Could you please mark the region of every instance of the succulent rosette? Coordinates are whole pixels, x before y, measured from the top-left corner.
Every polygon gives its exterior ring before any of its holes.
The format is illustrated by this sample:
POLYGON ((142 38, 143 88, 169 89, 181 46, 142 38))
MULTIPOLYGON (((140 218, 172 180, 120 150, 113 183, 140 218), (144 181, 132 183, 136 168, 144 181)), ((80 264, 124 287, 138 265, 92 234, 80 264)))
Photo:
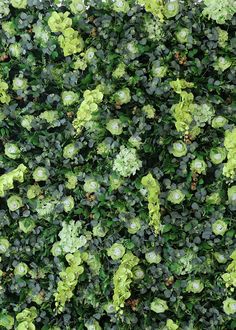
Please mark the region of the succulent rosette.
POLYGON ((22 262, 21 262, 17 264, 14 270, 14 274, 17 276, 21 277, 27 274, 27 273, 29 269, 26 263, 22 262))
POLYGON ((187 28, 182 27, 181 29, 180 27, 176 33, 176 36, 177 40, 181 43, 187 43, 188 41, 188 39, 190 35, 190 30, 187 28))
POLYGON ((167 200, 174 204, 179 204, 184 200, 185 196, 185 195, 181 190, 177 189, 173 190, 171 190, 168 194, 167 200))
POLYGON ((207 165, 205 161, 201 159, 195 158, 197 159, 194 159, 191 163, 190 167, 191 171, 199 174, 206 174, 207 165))
POLYGON ((71 143, 67 145, 66 145, 63 150, 63 157, 68 159, 72 159, 75 158, 75 157, 78 153, 78 148, 75 143, 71 143))
POLYGON ((106 127, 109 132, 113 135, 118 135, 122 134, 123 130, 123 126, 121 121, 118 119, 110 119, 107 124, 106 127))
POLYGON ((32 232, 36 225, 35 226, 35 221, 31 218, 26 218, 19 221, 19 229, 26 234, 30 233, 31 232, 32 232))
POLYGON ((153 311, 158 314, 160 313, 164 313, 165 311, 169 309, 166 301, 162 299, 156 298, 152 301, 150 308, 153 311))
POLYGON ((63 103, 63 105, 68 106, 69 106, 77 102, 78 98, 78 94, 72 91, 63 91, 61 95, 63 103))
POLYGON ((201 281, 201 280, 196 279, 196 280, 189 281, 187 285, 186 290, 188 292, 199 293, 204 289, 204 285, 201 281))
POLYGON ((185 143, 183 141, 179 140, 180 141, 177 141, 173 143, 171 151, 174 156, 177 157, 181 157, 186 155, 187 153, 187 147, 185 143))
POLYGON ((216 221, 212 224, 212 230, 215 235, 219 235, 223 236, 227 230, 227 224, 222 220, 220 219, 216 221))
POLYGON ((15 211, 19 209, 23 206, 22 198, 20 196, 16 195, 13 195, 7 199, 7 205, 10 211, 15 211))
POLYGON ((210 151, 210 158, 213 164, 217 164, 215 165, 222 163, 225 159, 227 155, 226 149, 221 147, 215 147, 217 148, 212 148, 210 151))
POLYGON ((123 88, 119 90, 114 94, 114 98, 115 102, 121 105, 129 103, 131 100, 131 96, 129 88, 125 87, 126 88, 123 88))
POLYGON ((107 249, 107 255, 111 257, 113 260, 117 260, 121 258, 122 258, 125 253, 125 247, 120 243, 114 243, 111 247, 107 249))
POLYGON ((16 159, 20 158, 21 154, 21 152, 19 148, 16 144, 12 143, 6 143, 4 146, 5 155, 12 159, 16 159))
POLYGON ((10 247, 10 243, 6 238, 2 237, 0 237, 0 254, 5 254, 9 248, 10 247))
POLYGON ((86 180, 85 178, 85 182, 83 186, 84 191, 88 193, 94 193, 98 191, 100 187, 100 185, 95 179, 91 178, 87 178, 86 180))
POLYGON ((224 312, 228 315, 235 314, 236 312, 236 300, 232 298, 228 298, 223 301, 223 308, 224 312))
POLYGON ((47 169, 44 167, 40 166, 36 168, 33 172, 33 177, 36 182, 44 181, 48 181, 47 180, 49 176, 49 173, 47 169))
POLYGON ((160 254, 155 251, 156 250, 153 250, 149 251, 145 253, 145 257, 146 261, 150 264, 159 264, 161 262, 161 258, 160 254))
POLYGON ((225 126, 228 122, 228 121, 225 117, 221 116, 217 116, 212 119, 212 123, 211 124, 213 128, 220 128, 225 126))
POLYGON ((141 227, 141 223, 139 218, 133 218, 129 220, 127 224, 128 232, 131 234, 135 234, 139 231, 141 227))

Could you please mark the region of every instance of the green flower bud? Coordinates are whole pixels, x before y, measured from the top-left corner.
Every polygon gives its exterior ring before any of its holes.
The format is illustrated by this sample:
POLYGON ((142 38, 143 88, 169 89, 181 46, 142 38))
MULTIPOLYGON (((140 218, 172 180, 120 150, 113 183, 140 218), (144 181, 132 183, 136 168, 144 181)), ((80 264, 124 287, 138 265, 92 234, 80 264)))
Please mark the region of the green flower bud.
POLYGON ((27 89, 28 85, 27 84, 27 79, 24 79, 22 75, 19 76, 14 78, 13 81, 13 90, 17 91, 19 90, 23 90, 27 89))
POLYGON ((122 244, 118 243, 114 243, 111 247, 107 249, 107 255, 111 257, 113 261, 114 260, 117 260, 121 258, 122 258, 125 253, 125 248, 122 244))
POLYGON ((152 302, 150 307, 152 311, 154 311, 156 313, 163 313, 167 310, 169 309, 167 305, 166 301, 158 298, 155 298, 153 302, 152 302))
POLYGON ((228 189, 228 200, 230 204, 235 205, 236 205, 236 185, 231 187, 228 189))
POLYGON ((134 218, 130 220, 129 221, 127 225, 128 229, 128 232, 131 234, 135 234, 140 230, 141 226, 141 224, 139 218, 134 218))
POLYGON ((127 13, 128 12, 130 8, 128 2, 125 0, 115 0, 113 6, 114 11, 119 12, 127 13))
POLYGON ((61 247, 60 242, 55 242, 52 247, 51 252, 54 257, 60 256, 63 252, 63 251, 61 247))
POLYGON ((31 232, 35 228, 35 224, 34 220, 30 218, 25 218, 27 219, 20 220, 19 223, 19 229, 25 233, 27 234, 31 232))
POLYGON ((221 198, 219 193, 217 192, 213 193, 212 193, 208 196, 206 196, 206 203, 210 205, 219 205, 221 202, 221 198))
POLYGON ((133 275, 135 280, 140 280, 144 278, 145 274, 143 270, 140 266, 135 266, 132 271, 133 275))
POLYGON ((78 150, 78 149, 74 143, 72 143, 68 144, 68 145, 64 147, 63 152, 63 157, 67 159, 71 159, 75 158, 76 154, 77 156, 78 150))
POLYGON ((168 195, 167 200, 173 203, 174 204, 179 204, 184 200, 185 196, 182 192, 181 190, 177 189, 170 191, 168 195))
POLYGON ((21 122, 21 126, 25 128, 29 131, 32 129, 32 122, 34 118, 34 116, 32 115, 25 115, 24 117, 23 115, 21 122))
POLYGON ((171 150, 173 155, 176 157, 181 157, 186 155, 187 153, 187 147, 185 143, 183 141, 179 140, 175 142, 174 142, 172 146, 172 150, 171 150))
POLYGON ((39 185, 37 184, 36 184, 29 186, 29 187, 27 191, 27 198, 29 199, 33 199, 41 194, 41 189, 39 185))
POLYGON ((68 106, 74 104, 76 101, 77 103, 78 97, 77 93, 75 93, 72 91, 63 91, 61 95, 63 103, 63 105, 68 106))
POLYGON ((223 301, 223 308, 224 312, 228 315, 235 314, 236 312, 236 300, 231 298, 227 298, 227 299, 223 301))
POLYGON ((192 280, 194 281, 189 281, 187 286, 186 289, 187 292, 199 293, 203 290, 204 286, 204 284, 199 280, 192 280))
POLYGON ((103 226, 100 223, 98 224, 94 227, 93 228, 93 235, 99 237, 105 237, 106 233, 107 233, 108 229, 103 226))
POLYGON ((178 0, 176 0, 172 1, 174 0, 167 2, 165 5, 164 16, 165 14, 166 18, 170 18, 176 16, 179 12, 179 4, 178 0))
POLYGON ((97 192, 99 190, 100 186, 100 184, 93 179, 85 179, 85 183, 84 183, 83 187, 85 191, 85 192, 90 193, 97 192))
POLYGON ((187 43, 188 41, 189 36, 190 34, 190 30, 187 28, 180 28, 176 33, 176 37, 179 42, 182 43, 187 43))
POLYGON ((167 69, 167 67, 165 66, 161 66, 159 65, 159 61, 154 61, 152 65, 152 74, 153 76, 158 78, 162 78, 166 75, 167 69))
POLYGON ((10 244, 8 240, 4 238, 0 238, 0 254, 2 254, 6 253, 10 246, 10 244))
POLYGON ((227 262, 227 258, 222 254, 218 252, 215 252, 214 255, 215 258, 218 262, 223 264, 227 262))
POLYGON ((213 164, 217 164, 215 165, 222 163, 225 159, 227 155, 226 150, 225 148, 217 147, 216 148, 212 148, 210 152, 210 158, 213 164))
POLYGON ((228 122, 228 121, 225 117, 221 116, 218 116, 214 117, 211 124, 213 128, 220 128, 225 126, 228 122))
POLYGON ((70 212, 74 207, 74 198, 71 196, 67 196, 63 199, 64 211, 66 212, 70 212))
POLYGON ((20 197, 16 195, 13 195, 7 199, 7 204, 10 211, 15 211, 22 207, 23 205, 21 197, 20 197))
POLYGON ((20 150, 16 144, 12 143, 6 143, 4 146, 5 150, 3 151, 5 151, 5 155, 12 159, 16 159, 20 158, 20 154, 21 154, 20 150))
POLYGON ((75 14, 82 14, 84 11, 85 13, 86 7, 84 3, 84 0, 72 0, 71 4, 70 5, 71 12, 75 14))
POLYGON ((223 236, 227 230, 227 225, 224 221, 220 220, 218 220, 212 224, 212 230, 215 235, 219 235, 223 236))
POLYGON ((120 104, 120 105, 129 103, 131 100, 130 90, 128 88, 124 88, 118 91, 114 94, 114 99, 116 103, 120 104))
POLYGON ((161 262, 161 258, 160 254, 156 253, 153 249, 153 251, 148 251, 150 252, 145 253, 145 259, 146 259, 148 263, 153 264, 157 264, 161 262))
POLYGON ((14 272, 15 276, 19 276, 21 277, 27 274, 28 270, 28 268, 27 264, 26 264, 22 262, 20 263, 15 267, 14 272))
POLYGON ((49 176, 48 170, 44 167, 38 167, 34 170, 33 175, 33 177, 36 182, 44 181, 48 181, 47 180, 49 176))
POLYGON ((27 6, 27 0, 10 0, 11 5, 15 8, 20 9, 25 9, 27 6))
POLYGON ((106 126, 107 130, 108 130, 114 135, 118 135, 122 134, 123 130, 123 126, 120 120, 118 119, 113 119, 109 120, 109 121, 106 126))
POLYGON ((201 173, 205 174, 206 172, 207 165, 204 160, 198 159, 196 159, 191 162, 190 168, 192 172, 197 172, 195 173, 201 174, 201 173))

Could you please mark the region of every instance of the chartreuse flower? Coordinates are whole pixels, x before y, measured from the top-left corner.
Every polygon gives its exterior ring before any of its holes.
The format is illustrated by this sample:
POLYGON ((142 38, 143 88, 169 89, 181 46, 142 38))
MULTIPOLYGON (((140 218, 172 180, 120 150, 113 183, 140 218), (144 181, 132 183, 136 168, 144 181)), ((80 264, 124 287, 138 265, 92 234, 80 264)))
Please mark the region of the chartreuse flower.
POLYGON ((52 255, 55 257, 62 255, 63 251, 62 247, 60 242, 55 242, 52 247, 51 250, 52 255))
POLYGON ((227 258, 222 253, 216 252, 215 251, 214 256, 215 258, 218 262, 223 264, 227 262, 227 258))
POLYGON ((115 313, 116 312, 115 309, 114 305, 111 301, 107 303, 103 306, 103 307, 106 312, 106 313, 111 314, 115 313))
POLYGON ((217 59, 213 65, 214 69, 220 72, 222 72, 228 69, 232 64, 232 62, 230 58, 228 57, 222 57, 222 56, 218 58, 217 59))
POLYGON ((110 188, 111 190, 115 190, 119 188, 124 182, 124 179, 114 173, 113 173, 109 176, 109 180, 110 188))
POLYGON ((4 310, 0 313, 0 326, 4 328, 5 329, 9 330, 13 328, 14 324, 14 318, 4 310))
POLYGON ((14 270, 14 275, 22 277, 22 276, 26 275, 28 271, 28 267, 27 264, 26 264, 22 262, 18 263, 14 270))
POLYGON ((174 156, 177 157, 181 157, 186 155, 187 153, 187 147, 185 143, 183 141, 179 140, 173 143, 171 151, 174 156))
POLYGON ((212 224, 212 230, 215 235, 219 235, 223 236, 227 230, 227 225, 224 221, 219 219, 220 220, 218 220, 212 224))
POLYGON ((122 134, 123 130, 123 126, 121 121, 118 119, 110 119, 107 124, 106 126, 107 130, 108 130, 114 135, 118 135, 122 134))
POLYGON ((2 79, 0 75, 0 102, 4 104, 4 103, 9 104, 10 100, 10 96, 7 93, 8 88, 8 84, 4 81, 2 79))
POLYGON ((6 21, 1 23, 2 25, 2 29, 3 31, 11 36, 14 36, 16 33, 16 26, 13 20, 9 20, 11 21, 6 21))
POLYGON ((140 280, 144 278, 145 274, 143 270, 140 266, 138 266, 138 265, 134 267, 133 270, 133 275, 135 280, 140 280))
POLYGON ((66 212, 70 212, 74 207, 74 198, 71 196, 66 196, 65 198, 64 196, 63 202, 62 202, 64 206, 64 211, 66 212))
POLYGON ((86 62, 90 63, 96 56, 96 50, 97 52, 96 48, 92 47, 91 47, 87 49, 84 55, 84 60, 85 58, 86 62))
POLYGON ((114 0, 113 5, 113 7, 114 11, 119 12, 127 13, 129 10, 130 9, 129 4, 127 1, 128 0, 114 0))
POLYGON ((29 131, 32 129, 32 121, 34 120, 34 116, 32 115, 25 115, 24 117, 23 115, 21 122, 21 126, 25 128, 29 131))
POLYGON ((222 28, 217 27, 216 30, 217 30, 218 38, 218 43, 220 47, 225 48, 227 46, 228 36, 228 32, 225 30, 220 29, 222 28))
POLYGON ((120 148, 120 152, 117 154, 113 164, 113 170, 123 177, 128 177, 135 174, 141 167, 142 166, 142 162, 138 159, 136 151, 134 148, 126 148, 125 146, 121 146, 120 148))
POLYGON ((150 251, 146 253, 145 254, 145 259, 146 259, 148 263, 152 264, 154 264, 152 263, 157 264, 161 262, 161 258, 160 254, 156 252, 153 250, 150 251))
POLYGON ((142 143, 142 141, 140 137, 138 136, 132 135, 128 140, 128 141, 131 146, 136 148, 139 149, 142 143))
POLYGON ((232 298, 227 298, 227 299, 223 301, 223 308, 224 312, 228 315, 235 314, 236 312, 236 300, 232 298))
POLYGON ((100 185, 96 180, 91 178, 87 178, 86 180, 85 178, 85 184, 84 182, 83 188, 85 191, 85 192, 89 193, 93 193, 98 191, 100 187, 100 185))
POLYGON ((111 247, 107 249, 107 255, 111 257, 113 260, 117 260, 121 258, 122 258, 125 253, 125 247, 120 243, 114 243, 111 247))
POLYGON ((33 219, 31 218, 26 218, 24 219, 19 221, 19 229, 25 233, 27 234, 31 232, 35 227, 35 223, 33 219))
POLYGON ((78 53, 82 51, 84 47, 84 42, 78 31, 77 31, 72 28, 68 28, 64 30, 63 29, 63 34, 58 37, 58 39, 60 46, 63 50, 64 56, 67 56, 72 55, 78 53))
POLYGON ((236 174, 236 129, 235 127, 232 131, 227 130, 225 133, 224 145, 227 151, 227 163, 224 164, 223 171, 223 175, 232 179, 234 179, 234 178, 236 174))
POLYGON ((85 0, 72 0, 71 4, 70 5, 71 12, 75 14, 81 14, 86 11, 86 7, 84 1, 85 0))
POLYGON ((137 0, 137 3, 143 6, 145 6, 145 10, 148 12, 151 12, 153 15, 158 17, 161 23, 162 22, 164 21, 164 12, 165 8, 164 3, 162 0, 137 0))
POLYGON ((58 111, 54 110, 50 110, 42 112, 39 116, 39 118, 45 120, 47 123, 52 124, 59 119, 59 115, 58 111))
POLYGON ((225 126, 228 122, 228 121, 225 117, 221 116, 218 116, 214 117, 211 124, 213 128, 220 128, 225 126))
POLYGON ((20 158, 20 154, 21 154, 19 147, 16 144, 12 143, 7 143, 4 145, 4 149, 5 155, 12 159, 16 159, 20 158))
POLYGON ((236 205, 236 185, 232 186, 228 189, 228 200, 230 204, 236 205))
POLYGON ((189 281, 187 285, 186 290, 188 292, 199 293, 204 289, 204 285, 200 280, 196 279, 196 280, 189 281))
POLYGON ((174 204, 179 204, 184 200, 185 196, 181 190, 177 189, 173 190, 171 190, 168 195, 167 200, 174 204))
POLYGON ((190 167, 191 171, 199 174, 205 174, 206 172, 207 165, 204 160, 202 160, 197 158, 195 159, 191 162, 191 163, 190 167))
POLYGON ((2 254, 6 253, 10 246, 10 244, 8 240, 6 238, 0 237, 0 254, 2 254))
POLYGON ((48 24, 52 32, 62 32, 66 29, 72 26, 72 19, 68 17, 70 14, 68 11, 64 13, 60 12, 60 13, 53 11, 48 21, 48 24))
POLYGON ((126 65, 122 62, 121 63, 120 62, 114 71, 113 70, 112 76, 113 78, 118 79, 124 76, 126 72, 125 69, 126 69, 126 65))
POLYGON ((162 330, 175 330, 179 329, 179 327, 173 320, 169 319, 168 319, 166 323, 166 325, 164 329, 162 330))
POLYGON ((23 205, 21 197, 16 195, 13 195, 7 199, 7 205, 10 211, 15 211, 22 207, 23 205))
POLYGON ((68 145, 64 147, 63 152, 63 157, 67 159, 72 159, 76 157, 74 156, 76 156, 78 152, 78 147, 74 144, 76 143, 72 143, 68 144, 68 145))
POLYGON ((85 324, 86 329, 89 330, 102 330, 101 326, 100 326, 98 321, 94 319, 89 319, 91 320, 88 320, 85 324))
POLYGON ((27 79, 23 78, 23 75, 19 75, 19 76, 14 78, 13 81, 13 90, 17 91, 20 90, 26 90, 28 86, 28 84, 27 79))
POLYGON ((125 87, 126 88, 123 88, 117 91, 114 95, 114 99, 116 103, 121 105, 126 104, 130 102, 131 98, 130 90, 129 89, 125 87))
POLYGON ((0 197, 2 197, 4 196, 6 191, 14 188, 14 186, 13 182, 16 181, 20 182, 21 184, 24 180, 24 176, 27 170, 26 166, 24 164, 20 164, 17 168, 11 171, 0 176, 0 197))
POLYGON ((179 28, 176 33, 176 37, 179 42, 182 43, 187 43, 188 41, 188 39, 191 33, 189 29, 187 28, 179 28))
POLYGON ((37 309, 34 307, 29 307, 31 308, 26 308, 22 311, 16 315, 16 319, 18 323, 18 325, 16 328, 16 330, 34 330, 36 329, 33 323, 34 320, 37 316, 37 309))
POLYGON ((233 259, 229 265, 228 265, 226 269, 226 273, 223 274, 222 277, 225 283, 226 287, 226 288, 231 287, 236 287, 236 249, 230 256, 231 259, 233 259))
POLYGON ((9 51, 11 56, 16 58, 19 59, 21 55, 22 51, 22 48, 20 44, 18 43, 13 43, 15 44, 11 44, 9 47, 9 51))
POLYGON ((81 228, 81 223, 72 220, 68 223, 64 221, 62 224, 62 229, 59 234, 60 240, 60 246, 64 254, 65 253, 73 253, 83 246, 86 245, 87 241, 86 237, 83 235, 78 236, 81 228))
POLYGON ((135 234, 140 230, 141 226, 140 219, 136 217, 137 218, 133 218, 129 220, 127 224, 128 232, 131 234, 135 234))
POLYGON ((167 1, 165 5, 164 14, 166 17, 167 18, 171 18, 175 16, 179 13, 179 1, 177 0, 170 0, 168 1, 167 1))
POLYGON ((97 224, 97 225, 93 227, 93 235, 97 237, 105 237, 105 236, 107 232, 109 230, 100 223, 97 224))
POLYGON ((208 16, 208 19, 212 19, 216 21, 219 24, 224 24, 227 20, 231 20, 231 19, 236 12, 236 5, 234 1, 226 0, 217 1, 213 0, 204 0, 205 7, 202 14, 208 16))
POLYGON ((159 61, 154 61, 152 64, 152 74, 153 76, 158 78, 162 78, 166 75, 167 69, 167 67, 162 65, 160 65, 159 61))
POLYGON ((210 151, 210 158, 213 164, 217 164, 216 165, 221 163, 225 160, 226 156, 227 152, 226 154, 226 149, 221 147, 215 147, 217 148, 212 148, 210 151))
POLYGON ((151 119, 155 117, 155 109, 152 105, 148 104, 150 105, 146 105, 142 107, 142 110, 148 119, 151 119))
POLYGON ((69 189, 75 189, 77 185, 78 180, 76 175, 72 172, 67 172, 65 175, 66 179, 68 180, 66 184, 65 185, 66 188, 69 189))
POLYGON ((33 172, 33 177, 36 182, 44 181, 48 181, 47 180, 49 176, 48 170, 44 167, 40 166, 36 168, 33 172))
POLYGON ((68 106, 73 104, 77 102, 78 98, 78 94, 72 91, 63 91, 61 95, 63 103, 63 105, 68 106))
POLYGON ((152 302, 150 308, 150 309, 156 313, 163 313, 167 310, 169 309, 167 305, 166 301, 158 298, 155 298, 152 302))
POLYGON ((33 199, 41 194, 41 189, 39 185, 37 184, 36 184, 29 186, 29 187, 27 191, 27 198, 29 199, 33 199))
POLYGON ((27 0, 10 0, 11 5, 15 8, 20 9, 25 9, 27 6, 27 0))
POLYGON ((219 205, 221 202, 221 198, 219 192, 216 192, 212 193, 210 195, 206 196, 206 203, 210 205, 219 205))

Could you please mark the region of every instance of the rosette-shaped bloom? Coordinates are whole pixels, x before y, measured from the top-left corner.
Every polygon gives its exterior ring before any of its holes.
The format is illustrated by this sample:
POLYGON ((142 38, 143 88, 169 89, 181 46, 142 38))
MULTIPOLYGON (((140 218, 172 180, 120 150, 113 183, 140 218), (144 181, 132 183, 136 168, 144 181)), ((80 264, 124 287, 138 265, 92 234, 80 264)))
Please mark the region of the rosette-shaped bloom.
POLYGON ((133 135, 133 136, 130 137, 128 141, 131 146, 137 148, 137 149, 141 147, 140 146, 142 143, 141 138, 138 136, 133 135))
POLYGON ((228 200, 230 204, 235 205, 236 205, 236 185, 232 186, 228 189, 228 200))
POLYGON ((129 4, 126 0, 115 0, 113 4, 113 7, 114 11, 119 12, 127 13, 129 10, 130 9, 129 4))
POLYGON ((214 108, 210 105, 205 103, 201 104, 194 104, 194 106, 193 117, 198 127, 203 127, 207 124, 205 123, 210 123, 213 116, 214 116, 215 112, 214 108))
POLYGON ((123 130, 123 126, 121 121, 118 119, 112 119, 110 120, 109 120, 106 126, 107 130, 109 130, 111 134, 115 135, 119 135, 122 134, 123 130))
POLYGON ((95 49, 97 48, 91 47, 87 49, 84 55, 84 58, 88 63, 93 61, 94 60, 96 55, 95 55, 97 50, 95 49))
POLYGON ((107 249, 107 255, 111 257, 113 260, 117 260, 122 258, 125 253, 125 247, 120 243, 114 243, 111 247, 107 249))
POLYGON ((14 78, 13 81, 13 90, 17 91, 20 90, 26 90, 28 86, 27 79, 23 78, 22 74, 21 76, 20 74, 19 76, 14 78))
POLYGON ((52 124, 59 119, 59 116, 58 111, 50 110, 49 111, 45 111, 40 114, 39 117, 41 119, 45 120, 47 123, 52 124))
POLYGON ((36 184, 29 186, 29 187, 27 191, 27 198, 32 199, 33 199, 41 194, 41 189, 39 185, 37 184, 36 184))
POLYGON ((118 79, 124 76, 126 71, 125 72, 126 66, 123 62, 121 63, 119 63, 117 67, 112 74, 112 77, 116 79, 118 79))
POLYGON ((22 48, 20 44, 18 43, 13 43, 15 44, 11 44, 9 47, 9 51, 11 56, 16 58, 20 58, 22 52, 22 48))
POLYGON ((74 104, 76 101, 77 103, 78 97, 77 93, 76 93, 72 91, 63 91, 61 95, 63 103, 63 105, 68 106, 74 104))
POLYGON ((112 302, 108 302, 108 303, 103 306, 103 307, 106 312, 106 313, 111 314, 115 313, 116 311, 113 303, 112 302))
POLYGON ((25 233, 26 234, 30 233, 35 227, 35 223, 33 219, 31 218, 26 218, 24 219, 19 221, 19 229, 25 233))
POLYGON ((168 311, 168 307, 166 301, 158 298, 155 298, 151 304, 150 308, 152 308, 150 309, 156 313, 164 313, 167 309, 168 311))
POLYGON ((85 178, 85 184, 84 182, 83 189, 86 191, 84 192, 90 193, 97 192, 99 190, 100 186, 100 185, 96 180, 91 178, 87 178, 86 180, 85 178))
POLYGON ((75 189, 76 186, 78 181, 77 178, 77 177, 73 172, 69 172, 65 174, 65 176, 68 181, 65 185, 66 188, 69 189, 75 189))
POLYGON ((179 140, 173 143, 171 151, 174 156, 177 157, 181 157, 186 155, 187 153, 187 147, 185 143, 183 141, 179 140))
POLYGON ((60 256, 63 252, 61 245, 61 243, 59 242, 55 242, 52 247, 51 252, 54 257, 60 256))
POLYGON ((166 18, 170 18, 176 16, 179 12, 179 1, 177 0, 170 0, 172 1, 168 1, 165 5, 164 12, 164 16, 165 14, 166 18))
POLYGON ((4 328, 5 329, 9 330, 13 328, 14 324, 14 318, 4 310, 5 311, 1 311, 0 316, 0 326, 4 328))
POLYGON ((48 24, 52 32, 62 32, 66 29, 72 26, 72 19, 68 17, 70 14, 69 12, 61 13, 63 12, 58 13, 54 11, 51 15, 48 21, 48 24))
POLYGON ((115 190, 117 189, 123 184, 124 180, 124 179, 119 176, 115 174, 111 174, 109 177, 109 181, 110 187, 111 190, 115 190))
POLYGON ((63 35, 61 35, 58 37, 58 41, 60 45, 60 46, 63 50, 64 56, 67 56, 72 55, 78 53, 82 51, 84 47, 84 42, 82 38, 77 31, 72 28, 68 28, 63 31, 63 35))
POLYGON ((199 280, 191 280, 193 281, 189 281, 187 285, 186 290, 187 292, 200 293, 204 288, 204 284, 199 280))
POLYGON ((228 315, 235 314, 236 312, 236 300, 232 298, 227 298, 227 299, 223 301, 223 306, 224 312, 228 315))
POLYGON ((146 253, 145 254, 145 258, 148 263, 153 264, 157 264, 161 262, 161 258, 160 254, 153 250, 151 251, 150 251, 146 253))
MULTIPOLYGON (((11 98, 10 97, 7 93, 8 88, 8 84, 6 82, 1 80, 1 77, 0 80, 0 102, 4 104, 4 103, 9 104, 11 98)), ((1 120, 5 118, 4 117, 1 113, 1 120)))
POLYGON ((206 203, 210 205, 219 205, 221 201, 221 198, 219 192, 216 192, 212 193, 210 195, 206 196, 206 203))
POLYGON ((28 268, 27 264, 26 264, 22 262, 21 262, 15 267, 14 271, 14 275, 22 277, 22 276, 26 275, 28 271, 28 268))
POLYGON ((145 114, 148 119, 151 119, 155 117, 155 108, 151 105, 146 105, 144 106, 143 106, 142 110, 145 114))
POLYGON ((198 159, 199 158, 195 159, 191 162, 191 163, 190 167, 191 171, 199 174, 205 174, 206 172, 207 165, 204 160, 198 159))
POLYGON ((166 75, 167 69, 167 67, 162 65, 163 66, 161 66, 159 61, 154 61, 152 65, 152 74, 153 76, 158 78, 162 78, 166 75))
POLYGON ((123 88, 121 89, 114 94, 114 98, 115 102, 121 105, 129 103, 131 99, 130 90, 127 88, 123 88))
POLYGON ((128 177, 135 174, 137 170, 141 169, 142 163, 137 157, 136 150, 133 148, 127 148, 123 146, 121 146, 120 151, 117 155, 114 161, 113 168, 114 171, 118 172, 121 176, 128 177))
POLYGON ((168 319, 166 323, 166 325, 165 330, 175 330, 179 329, 179 327, 173 320, 169 319, 168 319))
POLYGON ((223 264, 227 262, 227 259, 222 253, 216 252, 215 251, 214 256, 215 258, 218 262, 223 264))
POLYGON ((71 12, 75 14, 82 14, 84 11, 85 13, 86 7, 84 3, 84 0, 72 0, 71 4, 70 5, 71 12))
POLYGON ((16 159, 20 158, 20 154, 21 154, 19 147, 16 144, 12 143, 7 143, 4 145, 4 149, 5 155, 12 159, 16 159))
POLYGON ((15 8, 20 9, 25 9, 27 6, 27 0, 10 0, 11 5, 15 8))
POLYGON ((217 148, 212 148, 210 152, 210 158, 213 164, 217 164, 216 165, 221 163, 225 160, 227 153, 226 154, 226 149, 221 147, 215 147, 217 148))
POLYGON ((32 129, 32 122, 34 118, 34 116, 32 115, 25 115, 24 117, 23 115, 21 122, 21 126, 25 128, 29 131, 32 129))
POLYGON ((2 254, 6 253, 10 246, 10 245, 9 241, 5 238, 1 237, 0 240, 0 254, 2 254))
POLYGON ((21 197, 20 197, 16 195, 13 195, 7 199, 7 204, 10 211, 15 211, 22 207, 23 205, 21 197))
POLYGON ((228 69, 232 64, 232 62, 230 58, 228 57, 222 57, 222 56, 218 58, 217 59, 213 66, 215 70, 220 71, 218 72, 222 72, 228 69))
POLYGON ((66 212, 70 212, 74 207, 74 198, 71 196, 66 196, 63 200, 64 211, 66 212))
POLYGON ((140 230, 141 226, 141 224, 139 218, 134 218, 130 220, 129 221, 127 225, 128 231, 131 234, 135 234, 140 230))
POLYGON ((187 43, 188 41, 188 39, 190 35, 190 30, 187 28, 179 28, 177 32, 176 31, 176 36, 177 40, 181 43, 187 43))
POLYGON ((225 126, 228 122, 228 121, 225 117, 221 116, 218 116, 214 117, 211 124, 213 128, 220 128, 225 126))
POLYGON ((97 225, 93 227, 93 235, 99 237, 105 237, 106 234, 108 230, 106 227, 102 226, 101 222, 100 224, 99 222, 97 225))
POLYGON ((44 167, 39 166, 39 167, 36 168, 33 172, 33 177, 36 182, 44 181, 48 181, 47 180, 49 176, 49 173, 47 169, 44 167))
POLYGON ((219 235, 223 236, 227 230, 227 225, 224 221, 219 219, 220 220, 215 221, 212 225, 212 230, 215 235, 219 235))
POLYGON ((176 190, 171 190, 168 195, 167 200, 174 204, 179 204, 183 201, 185 197, 184 193, 180 190, 178 189, 174 189, 176 190))
POLYGON ((78 149, 74 143, 72 143, 68 144, 68 145, 64 147, 63 152, 63 157, 69 159, 74 159, 78 152, 78 149))
POLYGON ((140 266, 135 266, 133 269, 133 275, 135 280, 140 280, 144 278, 145 274, 143 270, 140 266))

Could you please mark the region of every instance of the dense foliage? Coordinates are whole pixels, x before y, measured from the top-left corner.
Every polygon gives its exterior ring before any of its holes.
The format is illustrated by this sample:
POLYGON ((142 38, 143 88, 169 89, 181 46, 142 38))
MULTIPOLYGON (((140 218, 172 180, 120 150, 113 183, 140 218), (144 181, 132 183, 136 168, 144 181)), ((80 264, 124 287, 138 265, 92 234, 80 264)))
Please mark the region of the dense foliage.
POLYGON ((0 0, 0 283, 0 329, 35 330, 100 330, 154 329, 167 330, 236 329, 236 225, 235 221, 236 199, 236 0, 205 0, 201 2, 188 0, 34 0, 0 0))

